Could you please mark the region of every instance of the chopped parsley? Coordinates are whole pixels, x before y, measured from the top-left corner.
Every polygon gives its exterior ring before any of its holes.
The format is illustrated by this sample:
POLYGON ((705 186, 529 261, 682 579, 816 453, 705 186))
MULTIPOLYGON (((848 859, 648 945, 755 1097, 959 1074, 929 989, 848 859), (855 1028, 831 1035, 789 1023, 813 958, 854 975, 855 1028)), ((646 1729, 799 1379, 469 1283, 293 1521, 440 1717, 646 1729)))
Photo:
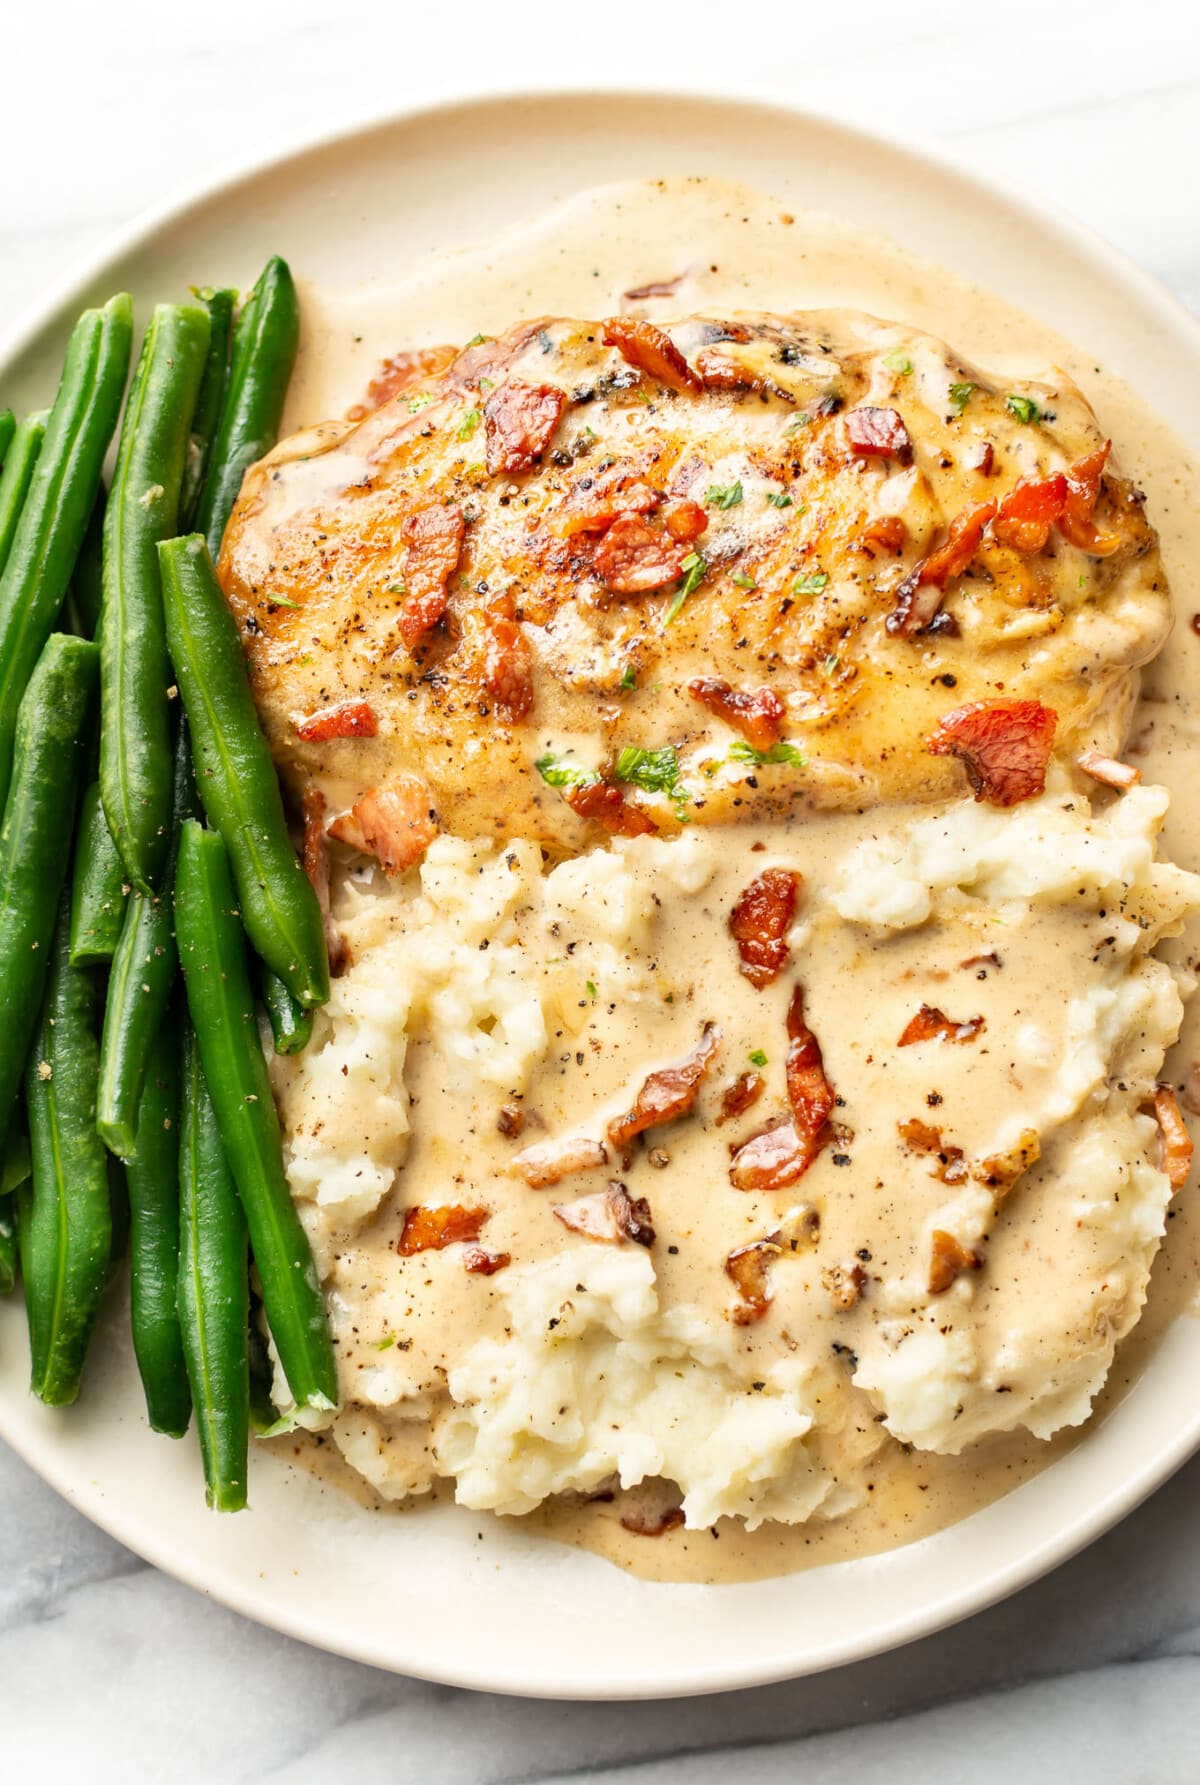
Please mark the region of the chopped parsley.
POLYGON ((753 591, 758 587, 753 574, 738 571, 731 574, 731 580, 735 585, 749 591, 753 591))
POLYGON ((585 982, 585 989, 587 994, 592 1000, 596 1000, 598 997, 597 985, 590 979, 585 982))
POLYGON ((750 1063, 754 1066, 760 1068, 765 1067, 768 1062, 768 1058, 765 1052, 760 1049, 755 1049, 749 1053, 748 1058, 750 1063))
POLYGON ((691 552, 683 559, 681 567, 685 574, 684 579, 671 598, 663 615, 663 626, 670 625, 677 617, 689 596, 698 588, 707 572, 707 562, 699 553, 691 552))
POLYGON ((394 594, 407 594, 407 585, 403 578, 388 586, 387 592, 394 594))
POLYGON ((765 751, 758 749, 745 740, 737 739, 731 743, 729 754, 731 760, 749 763, 756 766, 771 765, 785 765, 803 768, 807 765, 807 758, 800 748, 784 741, 777 742, 765 751))
POLYGON ((416 394, 408 399, 407 407, 411 413, 415 414, 420 412, 434 402, 435 398, 432 393, 425 391, 416 394))
POLYGON ((535 761, 535 768, 547 785, 557 787, 587 786, 599 780, 600 776, 594 771, 556 756, 552 753, 547 753, 535 761))
POLYGON ((636 689, 637 685, 635 670, 631 664, 627 664, 620 679, 619 688, 623 691, 632 691, 636 689))
POLYGON ((678 807, 691 801, 691 793, 681 779, 677 752, 672 744, 655 749, 627 746, 620 751, 615 766, 615 779, 649 793, 663 793, 678 807))
POLYGON ((270 605, 287 609, 294 611, 299 611, 299 607, 297 603, 288 598, 280 596, 270 596, 268 598, 270 605))
POLYGON ((973 382, 964 381, 951 384, 949 394, 951 405, 957 414, 961 415, 977 387, 973 382))
POLYGON ((798 575, 794 580, 791 587, 792 595, 814 594, 822 592, 827 586, 830 580, 828 574, 820 571, 798 575))
POLYGON ((742 504, 744 492, 740 478, 731 485, 725 486, 710 486, 707 492, 706 501, 709 506, 725 511, 742 504))
POLYGON ((765 499, 771 505, 779 509, 785 508, 793 505, 793 498, 785 492, 767 492, 765 499))
POLYGON ((784 431, 785 438, 797 432, 803 428, 811 424, 811 415, 803 411, 792 420, 784 431))
POLYGON ((911 374, 913 369, 911 360, 898 348, 884 358, 883 363, 888 369, 902 376, 911 374))
POLYGON ((379 1351, 383 1351, 393 1347, 396 1343, 396 1337, 395 1333, 389 1333, 375 1343, 374 1348, 379 1351))
POLYGON ((1037 403, 1031 398, 1010 392, 1006 397, 1006 409, 1020 421, 1027 424, 1037 424, 1041 418, 1041 412, 1037 403))
POLYGON ((492 338, 482 333, 477 333, 465 344, 467 348, 473 347, 481 344, 492 338))
POLYGON ((481 410, 473 407, 465 412, 456 430, 457 439, 465 441, 472 437, 483 419, 481 410))

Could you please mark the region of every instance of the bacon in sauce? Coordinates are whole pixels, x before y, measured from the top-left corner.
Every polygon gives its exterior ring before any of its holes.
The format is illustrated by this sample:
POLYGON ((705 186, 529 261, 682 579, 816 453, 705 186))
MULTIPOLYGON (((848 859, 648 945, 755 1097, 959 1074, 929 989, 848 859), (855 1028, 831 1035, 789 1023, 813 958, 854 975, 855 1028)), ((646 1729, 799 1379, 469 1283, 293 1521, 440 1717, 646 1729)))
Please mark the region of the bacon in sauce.
POLYGON ((850 1264, 841 1264, 827 1267, 821 1271, 821 1283, 829 1295, 836 1311, 847 1312, 855 1306, 860 1298, 867 1279, 860 1263, 856 1261, 850 1264))
POLYGON ((628 1167, 632 1157, 631 1142, 648 1128, 671 1122, 690 1112, 718 1047, 721 1030, 709 1021, 704 1025, 698 1044, 683 1061, 649 1074, 638 1092, 632 1109, 608 1125, 608 1138, 614 1150, 628 1167))
POLYGON ((904 466, 911 463, 913 455, 912 442, 902 418, 894 408, 863 405, 850 410, 845 417, 847 438, 853 453, 858 456, 891 456, 904 466))
POLYGON ((447 604, 447 584, 457 567, 461 554, 466 522, 462 509, 454 506, 433 505, 417 512, 404 522, 403 532, 408 544, 404 572, 405 597, 398 617, 398 628, 405 645, 411 652, 426 634, 441 620, 447 604))
POLYGON ((485 1208, 454 1205, 435 1207, 417 1205, 406 1209, 397 1249, 401 1256, 412 1256, 428 1250, 441 1250, 451 1245, 478 1241, 482 1227, 489 1218, 490 1211, 485 1208))
POLYGON ((564 790, 564 798, 573 811, 582 818, 597 823, 612 835, 635 836, 657 832, 658 825, 648 813, 627 801, 618 787, 603 779, 580 786, 573 786, 564 790))
POLYGON ((607 1152, 602 1142, 583 1135, 570 1135, 531 1144, 511 1160, 509 1169, 533 1188, 538 1189, 557 1183, 564 1177, 604 1165, 607 1161, 607 1152))
POLYGON ((687 552, 683 543, 672 538, 665 530, 654 528, 636 514, 622 513, 597 542, 592 554, 593 568, 605 587, 616 594, 638 594, 658 589, 679 578, 687 552))
POLYGON ((786 1058, 786 1082, 793 1120, 800 1138, 815 1158, 829 1138, 825 1128, 836 1104, 835 1093, 825 1073, 821 1049, 805 1018, 803 989, 798 984, 793 991, 787 1016, 788 1051, 786 1058))
POLYGON ((437 346, 401 351, 383 361, 368 387, 365 399, 347 411, 347 420, 360 421, 402 391, 416 384, 437 378, 455 359, 458 350, 451 346, 437 346))
POLYGON ((471 1246, 463 1254, 463 1266, 466 1273, 490 1277, 511 1264, 511 1254, 507 1252, 490 1252, 481 1247, 471 1246))
POLYGON ((1026 554, 1038 553, 1045 547, 1051 527, 1062 514, 1067 494, 1067 479, 1059 473, 1040 479, 1022 478, 1000 503, 992 523, 992 535, 999 543, 1026 554))
POLYGON ((910 1118, 898 1124, 899 1135, 913 1151, 935 1156, 938 1162, 933 1175, 946 1184, 963 1182, 969 1173, 962 1147, 944 1141, 940 1130, 918 1118, 910 1118))
POLYGON ((633 482, 624 487, 598 488, 590 478, 587 490, 577 484, 563 504, 549 519, 548 526, 552 532, 562 538, 570 538, 580 533, 603 533, 622 515, 638 516, 650 513, 661 505, 661 494, 642 482, 633 482))
POLYGON ((1141 771, 1136 767, 1107 756, 1095 749, 1089 749, 1078 756, 1077 763, 1080 770, 1100 783, 1123 791, 1139 783, 1141 779, 1141 771))
POLYGON ((902 549, 907 535, 906 524, 900 515, 890 514, 881 516, 867 523, 858 536, 858 542, 867 555, 874 557, 873 546, 888 551, 897 552, 902 549))
POLYGON ((297 736, 304 742, 314 742, 361 737, 373 737, 377 735, 377 721, 373 710, 368 702, 342 702, 317 710, 296 725, 297 736))
POLYGON ((773 1299, 768 1287, 770 1267, 781 1254, 781 1246, 769 1240, 756 1240, 736 1249, 729 1254, 725 1262, 724 1271, 738 1291, 739 1300, 730 1311, 730 1318, 738 1325, 754 1324, 763 1319, 773 1299))
POLYGON ((730 913, 729 929, 738 949, 741 973, 759 990, 771 983, 787 963, 789 952, 787 937, 793 921, 803 877, 796 871, 770 867, 750 882, 739 896, 730 913))
POLYGON ((691 500, 676 500, 667 504, 663 511, 663 522, 666 532, 679 543, 693 544, 707 529, 708 517, 704 509, 697 503, 691 500))
POLYGON ((682 273, 669 280, 651 281, 623 292, 621 298, 622 305, 646 301, 656 298, 672 296, 678 291, 686 275, 682 273))
POLYGON ((1005 1151, 985 1156, 971 1166, 971 1177, 991 1190, 998 1202, 1003 1201, 1026 1170, 1039 1160, 1041 1150, 1040 1137, 1035 1129, 1027 1128, 1022 1130, 1014 1144, 1005 1151))
POLYGON ((812 1164, 813 1152, 802 1141, 790 1117, 784 1115, 733 1149, 729 1174, 731 1183, 739 1190, 768 1192, 786 1187, 800 1178, 812 1164))
POLYGON ((926 745, 933 755, 954 755, 962 762, 976 799, 1002 807, 1010 807, 1042 794, 1057 722, 1055 711, 1034 700, 971 702, 945 715, 926 745))
POLYGON ((986 1026, 985 1019, 980 1015, 961 1021, 950 1019, 938 1007, 922 1004, 917 1013, 910 1019, 899 1038, 897 1046, 904 1047, 932 1040, 945 1041, 961 1044, 974 1041, 986 1026))
POLYGON ((765 1086, 765 1081, 761 1074, 754 1072, 744 1072, 724 1088, 721 1097, 721 1111, 717 1119, 718 1126, 741 1115, 758 1101, 765 1086))
POLYGON ((983 1261, 980 1255, 963 1245, 952 1235, 942 1229, 934 1229, 931 1238, 931 1251, 928 1292, 931 1296, 945 1293, 963 1272, 981 1269, 983 1261))
POLYGON ((965 507, 950 523, 946 540, 922 561, 899 586, 894 607, 884 623, 888 633, 912 634, 926 628, 938 613, 946 582, 965 573, 978 549, 985 527, 996 512, 996 502, 989 501, 965 507))
POLYGON ((1168 1085, 1159 1083, 1156 1087, 1152 1104, 1161 1135, 1161 1168, 1166 1174, 1173 1194, 1181 1189, 1186 1182, 1190 1171, 1193 1153, 1193 1145, 1182 1116, 1174 1089, 1168 1085))
POLYGON ((552 1213, 567 1228, 588 1238, 613 1245, 627 1241, 650 1248, 656 1239, 648 1201, 644 1198, 632 1198, 621 1181, 613 1180, 604 1191, 587 1194, 568 1204, 554 1205, 552 1213))
POLYGON ((608 318, 602 325, 604 345, 615 347, 630 365, 676 391, 697 394, 703 389, 702 381, 667 333, 650 322, 623 317, 608 318))
POLYGON ((497 1115, 497 1130, 507 1138, 515 1139, 521 1135, 525 1122, 525 1114, 519 1105, 510 1103, 502 1106, 497 1115))
POLYGON ((633 1534, 648 1537, 659 1537, 683 1525, 685 1521, 685 1514, 680 1506, 654 1510, 627 1512, 620 1517, 621 1527, 633 1534))
POLYGON ((329 834, 353 847, 376 856, 385 872, 390 875, 402 873, 419 861, 438 832, 438 822, 430 807, 429 789, 419 777, 400 773, 388 784, 368 790, 352 807, 329 826, 329 834))
POLYGON ((1102 487, 1102 476, 1112 444, 1109 440, 1092 453, 1068 466, 1066 474, 1067 492, 1063 512, 1058 523, 1060 530, 1069 543, 1093 556, 1108 556, 1119 548, 1120 535, 1101 532, 1095 525, 1093 512, 1102 487))
POLYGON ((491 475, 524 473, 532 470, 548 446, 566 405, 566 393, 556 386, 531 384, 509 378, 489 395, 484 406, 484 414, 487 470, 491 475))
POLYGON ((485 633, 484 682, 498 717, 508 724, 517 723, 528 715, 534 703, 533 656, 527 637, 511 611, 493 607, 483 615, 485 633))
POLYGON ((691 680, 687 685, 689 694, 707 709, 739 732, 754 749, 768 751, 778 741, 786 711, 783 701, 773 690, 764 687, 753 691, 734 689, 728 681, 719 677, 704 677, 691 680))

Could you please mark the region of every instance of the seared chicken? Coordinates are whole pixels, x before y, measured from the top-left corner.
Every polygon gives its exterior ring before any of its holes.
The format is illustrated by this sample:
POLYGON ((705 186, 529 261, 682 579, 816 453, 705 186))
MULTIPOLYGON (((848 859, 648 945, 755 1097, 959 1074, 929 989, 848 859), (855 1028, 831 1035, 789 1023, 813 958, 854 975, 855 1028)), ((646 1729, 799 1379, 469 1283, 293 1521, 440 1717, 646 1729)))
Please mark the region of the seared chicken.
POLYGON ((523 835, 569 851, 596 834, 950 796, 965 789, 961 753, 938 725, 971 702, 1007 703, 1006 714, 1052 709, 1044 744, 1062 758, 1119 751, 1137 692, 1137 668, 1159 649, 1171 624, 1168 591, 1140 493, 1116 473, 1090 407, 1070 383, 999 385, 930 337, 851 312, 690 319, 663 329, 634 320, 529 322, 502 338, 397 358, 363 419, 320 426, 287 440, 249 473, 226 535, 218 573, 244 638, 256 698, 274 754, 297 794, 320 792, 333 834, 376 853, 395 872, 417 857, 439 824, 460 834, 523 835))

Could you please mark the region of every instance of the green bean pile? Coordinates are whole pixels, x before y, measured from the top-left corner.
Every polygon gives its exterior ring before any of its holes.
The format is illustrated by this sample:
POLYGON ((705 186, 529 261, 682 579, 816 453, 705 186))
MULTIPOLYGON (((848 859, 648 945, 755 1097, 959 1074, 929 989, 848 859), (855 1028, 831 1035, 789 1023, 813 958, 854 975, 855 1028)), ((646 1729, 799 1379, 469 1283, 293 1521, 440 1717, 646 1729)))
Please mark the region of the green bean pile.
POLYGON ((280 1053, 302 1049, 330 986, 321 911, 295 853, 273 764, 256 717, 239 638, 212 567, 245 471, 275 443, 297 348, 299 313, 290 270, 276 257, 240 306, 228 288, 153 309, 126 396, 135 325, 128 295, 83 313, 72 334, 53 408, 21 418, 0 411, 0 815, 0 1294, 22 1287, 29 1326, 32 1392, 53 1407, 78 1398, 96 1313, 128 1247, 132 1342, 153 1430, 181 1438, 195 1417, 209 1505, 224 1511, 246 1506, 249 1432, 276 1418, 263 1393, 264 1326, 251 1315, 251 1283, 294 1406, 328 1409, 337 1399, 336 1367, 311 1251, 289 1193, 262 1038, 261 1006, 280 1053), (102 470, 115 435, 116 461, 106 490, 102 470))

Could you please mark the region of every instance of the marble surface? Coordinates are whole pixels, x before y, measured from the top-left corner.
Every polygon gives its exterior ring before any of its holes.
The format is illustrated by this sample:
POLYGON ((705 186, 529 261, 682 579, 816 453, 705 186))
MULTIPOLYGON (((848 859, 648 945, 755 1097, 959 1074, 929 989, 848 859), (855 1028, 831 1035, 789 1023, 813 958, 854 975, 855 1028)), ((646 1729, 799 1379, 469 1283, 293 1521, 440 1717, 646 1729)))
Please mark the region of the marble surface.
MULTIPOLYGON (((1200 1459, 1089 1552, 1001 1607, 894 1655, 811 1680, 710 1700, 612 1707, 521 1702, 430 1687, 325 1656, 245 1622, 159 1574, 86 1523, 0 1445, 0 1777, 136 1782, 315 1785, 337 1774, 361 1783, 591 1780, 706 1785, 735 1774, 744 1785, 852 1773, 857 1785, 919 1777, 927 1785, 1015 1779, 1185 1785, 1200 1766, 1200 1459)), ((5 11, 4 177, 0 183, 0 333, 114 229, 179 188, 300 133, 448 94, 591 75, 599 83, 627 76, 719 88, 724 73, 867 124, 941 140, 976 167, 1027 186, 1120 244, 1200 311, 1200 225, 1190 197, 1200 141, 1200 15, 1189 5, 1150 0, 1117 13, 1084 0, 1013 0, 1000 12, 938 0, 856 0, 851 31, 792 0, 759 0, 750 35, 732 30, 729 9, 699 0, 637 32, 646 4, 610 0, 591 16, 529 0, 514 15, 468 0, 448 11, 363 0, 350 10, 326 0, 213 0, 193 9, 129 0, 102 7, 65 1, 5 11)))

